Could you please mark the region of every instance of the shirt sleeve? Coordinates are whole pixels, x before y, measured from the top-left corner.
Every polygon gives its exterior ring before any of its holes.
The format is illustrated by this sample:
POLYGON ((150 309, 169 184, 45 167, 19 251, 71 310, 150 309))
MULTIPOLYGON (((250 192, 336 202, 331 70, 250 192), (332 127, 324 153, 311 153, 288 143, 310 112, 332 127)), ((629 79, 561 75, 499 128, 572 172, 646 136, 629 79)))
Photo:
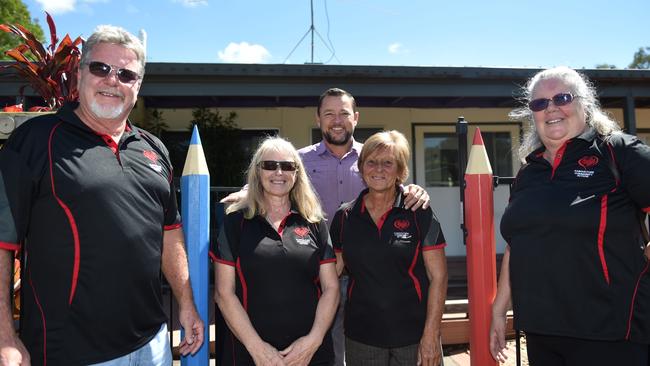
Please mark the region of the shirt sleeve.
POLYGON ((417 210, 415 213, 418 224, 418 227, 420 231, 421 246, 423 251, 438 249, 441 249, 447 246, 440 224, 430 207, 425 210, 417 210))
POLYGON ((233 266, 235 266, 238 256, 238 248, 244 221, 243 215, 239 212, 234 212, 227 215, 221 228, 216 243, 212 245, 210 256, 215 262, 233 266))
POLYGON ((320 249, 320 264, 331 263, 336 262, 336 259, 330 238, 329 232, 327 227, 327 223, 325 220, 321 220, 319 223, 311 225, 316 227, 318 231, 317 236, 319 241, 318 245, 320 249))
POLYGON ((341 253, 343 248, 342 237, 342 226, 343 222, 344 214, 343 210, 338 210, 335 214, 330 223, 330 229, 329 231, 332 245, 335 253, 341 253))
POLYGON ((39 147, 28 141, 28 128, 23 128, 15 131, 9 139, 0 150, 0 249, 9 250, 18 250, 26 235, 31 209, 37 190, 39 180, 44 168, 45 151, 39 154, 39 147))
MULTIPOLYGON (((616 154, 617 164, 621 172, 621 183, 637 206, 646 212, 650 212, 650 173, 650 147, 634 136, 625 135, 622 140, 624 141, 622 153, 616 154)), ((615 143, 615 149, 620 149, 619 144, 615 143)))

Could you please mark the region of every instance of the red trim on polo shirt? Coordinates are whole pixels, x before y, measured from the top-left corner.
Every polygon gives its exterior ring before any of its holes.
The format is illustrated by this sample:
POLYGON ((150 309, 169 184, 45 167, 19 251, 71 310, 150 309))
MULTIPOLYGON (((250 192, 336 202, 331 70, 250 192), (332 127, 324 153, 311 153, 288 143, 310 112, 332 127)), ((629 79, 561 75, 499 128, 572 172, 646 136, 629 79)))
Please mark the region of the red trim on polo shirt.
POLYGON ((422 247, 422 251, 426 251, 433 250, 442 249, 446 247, 447 245, 447 243, 442 243, 441 244, 426 246, 424 246, 422 247))
POLYGON ((167 231, 178 229, 182 227, 182 223, 177 223, 170 225, 166 225, 164 226, 164 230, 167 231))
POLYGON ((565 152, 567 146, 571 141, 572 140, 567 140, 560 148, 556 153, 556 154, 553 161, 551 179, 553 179, 555 174, 556 170, 560 164, 565 152))
POLYGON ((348 287, 348 293, 347 300, 350 300, 353 288, 356 282, 354 278, 352 278, 350 283, 348 287))
POLYGON ((650 262, 646 262, 646 264, 644 268, 638 277, 636 283, 633 294, 632 299, 630 306, 630 314, 628 320, 628 325, 626 334, 625 339, 629 341, 631 330, 632 320, 634 313, 634 305, 640 282, 640 281, 644 276, 648 270, 648 269, 650 262))
POLYGON ((235 267, 239 268, 237 263, 219 258, 211 252, 210 251, 210 255, 214 257, 214 261, 218 263, 235 267))
POLYGON ((608 196, 604 195, 601 199, 600 220, 597 243, 598 247, 598 252, 604 276, 607 283, 610 284, 610 279, 603 246, 604 246, 604 235, 607 223, 607 206, 608 196))
MULTIPOLYGON (((418 298, 421 303, 422 299, 422 292, 420 283, 415 275, 413 271, 417 262, 417 259, 419 255, 422 242, 418 241, 411 264, 408 270, 408 276, 412 279, 418 298)), ((418 237, 421 237, 421 231, 414 211, 411 211, 418 235, 418 237)))
POLYGON ((62 122, 59 122, 51 129, 48 141, 48 156, 50 172, 51 190, 55 199, 66 215, 72 232, 74 245, 74 254, 71 286, 68 303, 71 304, 75 294, 78 279, 80 256, 80 242, 78 228, 74 217, 69 207, 57 196, 55 187, 52 152, 52 142, 55 131, 60 126, 62 122))
POLYGON ((216 255, 210 250, 208 253, 209 254, 209 258, 210 258, 212 262, 218 262, 218 259, 216 255))
POLYGON ((242 304, 246 312, 248 312, 248 293, 247 284, 241 267, 241 263, 239 258, 238 257, 236 264, 237 273, 241 283, 242 289, 242 304))
POLYGON ((329 258, 331 259, 326 259, 322 260, 319 262, 322 266, 322 264, 332 263, 336 263, 336 258, 329 258))
POLYGON ((28 274, 28 279, 29 285, 32 290, 33 295, 37 306, 39 310, 41 317, 43 329, 43 365, 45 366, 47 362, 47 358, 46 354, 47 348, 47 336, 46 338, 47 330, 46 321, 43 309, 38 296, 34 287, 32 280, 31 272, 28 266, 27 270, 28 274))
POLYGON ((18 251, 20 248, 20 244, 15 243, 1 242, 0 243, 0 249, 8 250, 13 251, 18 251))

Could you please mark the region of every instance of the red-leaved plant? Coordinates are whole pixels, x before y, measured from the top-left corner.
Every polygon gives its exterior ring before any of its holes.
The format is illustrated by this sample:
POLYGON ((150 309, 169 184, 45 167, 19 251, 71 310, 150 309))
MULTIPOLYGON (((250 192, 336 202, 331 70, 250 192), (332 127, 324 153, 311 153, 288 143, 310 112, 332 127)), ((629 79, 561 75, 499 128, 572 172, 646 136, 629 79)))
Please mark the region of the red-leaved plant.
MULTIPOLYGON (((50 44, 46 47, 28 30, 19 24, 0 24, 0 30, 13 34, 23 39, 24 43, 13 49, 5 51, 5 54, 14 59, 15 63, 3 66, 3 68, 14 68, 18 74, 25 78, 34 91, 44 98, 47 105, 46 110, 56 110, 68 101, 74 101, 78 99, 77 80, 77 75, 79 68, 81 53, 80 47, 85 40, 78 36, 73 42, 68 34, 59 42, 56 32, 56 26, 50 14, 45 11, 50 33, 50 44)), ((23 97, 25 85, 20 88, 19 93, 23 97)))

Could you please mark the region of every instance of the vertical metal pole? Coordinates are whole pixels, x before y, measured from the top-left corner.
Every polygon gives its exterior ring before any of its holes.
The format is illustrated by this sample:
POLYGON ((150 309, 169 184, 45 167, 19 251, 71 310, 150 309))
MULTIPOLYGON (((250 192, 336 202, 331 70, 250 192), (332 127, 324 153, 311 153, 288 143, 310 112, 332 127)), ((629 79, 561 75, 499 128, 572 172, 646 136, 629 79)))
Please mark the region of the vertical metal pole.
POLYGON ((467 151, 467 143, 468 125, 463 116, 459 116, 456 127, 456 132, 458 140, 458 161, 459 169, 458 174, 460 197, 460 202, 461 222, 460 227, 462 232, 463 242, 466 246, 467 240, 467 230, 465 224, 465 190, 466 184, 464 178, 468 158, 467 151))

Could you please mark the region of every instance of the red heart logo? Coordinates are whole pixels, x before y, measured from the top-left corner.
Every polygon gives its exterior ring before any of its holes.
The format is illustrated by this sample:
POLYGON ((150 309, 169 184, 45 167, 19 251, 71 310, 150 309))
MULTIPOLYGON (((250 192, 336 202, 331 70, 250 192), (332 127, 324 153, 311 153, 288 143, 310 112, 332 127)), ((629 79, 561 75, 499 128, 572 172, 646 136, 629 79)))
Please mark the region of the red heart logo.
POLYGON ((310 230, 306 227, 298 227, 294 229, 294 233, 298 236, 300 237, 304 237, 308 235, 309 231, 310 230))
POLYGON ((410 222, 407 220, 403 219, 399 219, 394 221, 394 227, 398 230, 403 231, 409 228, 410 226, 410 222))
POLYGON ((588 169, 593 167, 598 164, 599 160, 600 159, 596 156, 585 156, 578 160, 578 164, 585 169, 588 169))
POLYGON ((153 151, 149 150, 145 150, 143 153, 143 155, 151 161, 155 163, 156 163, 158 159, 158 155, 153 151))

